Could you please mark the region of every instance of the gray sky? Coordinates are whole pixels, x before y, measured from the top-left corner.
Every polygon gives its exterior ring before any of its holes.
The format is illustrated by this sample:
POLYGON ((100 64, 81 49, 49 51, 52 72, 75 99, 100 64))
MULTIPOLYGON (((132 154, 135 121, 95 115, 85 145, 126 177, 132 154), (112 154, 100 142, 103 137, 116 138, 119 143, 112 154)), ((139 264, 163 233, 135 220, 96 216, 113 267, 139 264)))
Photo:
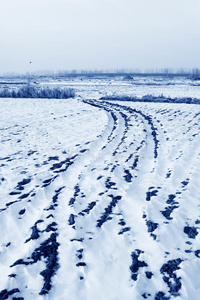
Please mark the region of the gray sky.
POLYGON ((45 70, 100 69, 112 69, 161 68, 165 67, 176 68, 187 68, 200 67, 200 0, 0 0, 0 73, 7 72, 26 72, 38 70, 45 70))

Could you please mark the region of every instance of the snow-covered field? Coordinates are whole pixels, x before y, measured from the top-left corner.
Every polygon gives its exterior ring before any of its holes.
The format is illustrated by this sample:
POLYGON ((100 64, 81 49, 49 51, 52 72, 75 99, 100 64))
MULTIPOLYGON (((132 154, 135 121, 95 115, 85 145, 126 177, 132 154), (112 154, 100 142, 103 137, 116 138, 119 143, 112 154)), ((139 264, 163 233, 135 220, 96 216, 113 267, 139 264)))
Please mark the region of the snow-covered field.
MULTIPOLYGON (((27 300, 32 299, 69 300, 166 300, 170 299, 185 300, 200 300, 200 192, 199 188, 200 176, 200 105, 186 104, 100 101, 99 97, 113 92, 142 95, 156 92, 159 86, 149 86, 151 90, 141 84, 131 89, 130 83, 116 84, 112 81, 92 84, 83 81, 74 84, 77 96, 75 99, 62 100, 20 99, 0 99, 0 138, 1 142, 0 155, 0 270, 0 299, 27 300)), ((178 85, 166 85, 162 92, 169 96, 175 95, 200 98, 199 85, 178 85)))

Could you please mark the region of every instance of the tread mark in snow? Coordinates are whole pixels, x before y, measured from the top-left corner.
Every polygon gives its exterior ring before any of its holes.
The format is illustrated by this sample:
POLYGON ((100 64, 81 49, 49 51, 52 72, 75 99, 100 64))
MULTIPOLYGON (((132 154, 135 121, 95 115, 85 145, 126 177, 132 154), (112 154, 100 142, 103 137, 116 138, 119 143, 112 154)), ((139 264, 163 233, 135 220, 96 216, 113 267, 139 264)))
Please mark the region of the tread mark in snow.
POLYGON ((127 158, 125 162, 127 163, 133 156, 133 154, 130 154, 128 158, 127 158))
POLYGON ((21 194, 21 192, 13 191, 8 194, 10 195, 17 195, 21 194))
POLYGON ((54 160, 59 161, 59 157, 57 156, 50 156, 48 159, 48 161, 50 161, 54 160))
POLYGON ((78 152, 83 153, 89 150, 90 149, 83 149, 78 152))
POLYGON ((198 232, 196 228, 195 227, 185 226, 184 229, 184 233, 188 235, 189 238, 194 239, 195 239, 198 234, 198 232))
POLYGON ((134 162, 131 168, 133 170, 137 167, 139 159, 139 158, 138 154, 135 158, 134 162))
POLYGON ((147 223, 146 224, 148 228, 148 232, 150 232, 154 239, 156 237, 157 236, 153 235, 152 234, 152 232, 153 232, 157 229, 158 225, 158 223, 155 223, 149 220, 145 222, 147 223))
POLYGON ((31 178, 29 178, 25 179, 27 178, 23 179, 22 181, 18 182, 17 187, 16 185, 15 189, 20 190, 24 190, 24 185, 26 185, 31 182, 31 178))
POLYGON ((79 242, 83 242, 84 240, 84 238, 80 238, 78 239, 75 238, 70 240, 72 242, 76 241, 79 242))
POLYGON ((151 196, 152 197, 155 196, 153 197, 157 196, 158 191, 159 190, 155 189, 154 190, 153 187, 151 187, 150 187, 148 192, 147 190, 146 197, 146 201, 150 201, 151 200, 151 196), (151 191, 150 191, 152 188, 153 190, 151 191))
POLYGON ((90 203, 89 203, 87 208, 83 210, 78 214, 83 216, 85 212, 86 213, 89 214, 92 209, 96 206, 96 202, 94 201, 90 203))
POLYGON ((13 278, 14 278, 18 275, 16 274, 11 274, 9 275, 8 276, 8 277, 13 278))
POLYGON ((95 226, 100 227, 105 223, 105 222, 112 219, 112 217, 110 217, 111 212, 112 214, 113 207, 115 207, 116 206, 118 201, 121 200, 122 197, 120 196, 114 196, 111 194, 112 195, 107 195, 112 198, 112 200, 107 208, 105 208, 105 212, 101 217, 98 221, 97 219, 97 225, 95 226))
POLYGON ((80 192, 80 189, 78 183, 74 188, 75 191, 73 197, 70 199, 69 204, 70 206, 74 204, 76 200, 76 199, 78 196, 80 192))
POLYGON ((178 208, 180 206, 173 205, 171 206, 165 207, 165 209, 166 210, 162 211, 161 212, 166 219, 170 220, 174 219, 170 216, 174 209, 178 208))
POLYGON ((189 178, 188 178, 180 183, 182 183, 182 188, 183 188, 189 184, 189 178))
POLYGON ((71 213, 68 221, 68 224, 71 225, 75 224, 75 218, 76 216, 72 214, 71 213))
POLYGON ((83 249, 79 249, 78 251, 77 249, 77 256, 79 260, 83 258, 83 249))
POLYGON ((28 198, 31 193, 30 191, 29 193, 23 194, 19 197, 20 201, 22 199, 28 198))
POLYGON ((105 183, 106 188, 109 189, 117 189, 112 187, 117 185, 116 184, 116 183, 111 181, 111 179, 112 178, 108 177, 105 183))
POLYGON ((169 178, 171 175, 171 170, 168 170, 170 171, 166 174, 166 178, 169 178))
POLYGON ((6 206, 7 208, 11 205, 20 201, 17 200, 15 201, 11 201, 13 202, 6 203, 6 206))
POLYGON ((80 262, 76 264, 77 267, 81 267, 81 266, 85 267, 86 265, 86 263, 84 262, 80 262))
POLYGON ((169 300, 170 298, 171 297, 166 297, 164 292, 159 291, 155 296, 154 300, 169 300))
POLYGON ((178 259, 170 260, 161 267, 160 271, 163 276, 163 281, 167 284, 170 289, 169 291, 171 295, 175 296, 175 297, 180 295, 179 292, 181 288, 182 284, 181 281, 181 277, 177 277, 175 271, 180 269, 179 265, 180 265, 183 260, 179 258, 178 259))
POLYGON ((145 272, 147 278, 150 279, 152 278, 153 274, 152 272, 148 271, 145 272))
POLYGON ((13 267, 17 265, 31 265, 36 263, 42 259, 42 256, 46 265, 46 269, 41 272, 40 275, 43 276, 44 280, 44 284, 39 294, 41 295, 45 295, 46 294, 50 291, 51 287, 51 279, 56 273, 59 267, 58 260, 58 247, 59 245, 57 241, 57 233, 53 232, 47 240, 40 244, 40 247, 36 248, 32 254, 31 257, 27 257, 28 261, 25 261, 22 259, 17 260, 11 267, 13 267))
POLYGON ((142 296, 145 300, 146 299, 152 295, 148 293, 147 295, 147 293, 143 293, 142 296))
POLYGON ((26 243, 30 241, 30 240, 34 240, 39 238, 39 234, 40 230, 38 230, 37 225, 39 223, 43 222, 43 220, 39 220, 33 225, 35 226, 31 227, 32 231, 31 237, 24 242, 26 243))
POLYGON ((52 199, 53 204, 49 206, 50 207, 44 209, 45 211, 54 210, 55 210, 55 207, 59 205, 57 203, 58 197, 59 195, 63 188, 64 190, 65 186, 64 186, 60 188, 56 190, 55 189, 55 194, 52 199))
POLYGON ((134 253, 133 251, 131 255, 132 260, 132 264, 129 268, 132 274, 131 275, 131 279, 135 281, 137 281, 138 272, 139 268, 146 267, 148 266, 146 262, 145 261, 141 261, 138 259, 141 253, 145 253, 144 252, 138 249, 136 249, 134 253))
POLYGON ((131 181, 132 183, 132 177, 133 177, 129 171, 130 170, 124 170, 124 171, 126 175, 124 175, 125 180, 130 183, 131 181))
POLYGON ((65 159, 65 160, 58 163, 53 164, 53 166, 49 169, 55 172, 53 173, 58 173, 66 171, 69 167, 69 166, 73 164, 75 159, 78 155, 78 154, 75 155, 69 158, 65 159), (63 167, 64 165, 64 168, 61 169, 61 167, 63 167))
POLYGON ((174 201, 174 200, 176 197, 177 196, 173 194, 169 194, 171 195, 168 195, 168 200, 165 202, 168 204, 175 205, 173 204, 177 204, 179 203, 174 201))
POLYGON ((58 176, 54 176, 54 177, 44 180, 43 183, 42 187, 46 187, 52 183, 56 178, 58 176))
POLYGON ((19 211, 19 215, 23 215, 26 211, 25 207, 24 209, 23 209, 19 211))
POLYGON ((18 293, 21 291, 17 288, 16 288, 14 289, 13 289, 9 291, 6 289, 2 290, 0 293, 0 299, 2 300, 10 298, 8 297, 16 293, 18 293))
POLYGON ((126 225, 126 221, 125 223, 124 219, 120 219, 119 223, 118 224, 122 226, 125 226, 126 225))
POLYGON ((195 256, 199 258, 200 258, 200 250, 196 250, 195 252, 195 256))
POLYGON ((122 229, 121 229, 119 233, 117 234, 120 235, 131 230, 131 227, 126 227, 122 229))

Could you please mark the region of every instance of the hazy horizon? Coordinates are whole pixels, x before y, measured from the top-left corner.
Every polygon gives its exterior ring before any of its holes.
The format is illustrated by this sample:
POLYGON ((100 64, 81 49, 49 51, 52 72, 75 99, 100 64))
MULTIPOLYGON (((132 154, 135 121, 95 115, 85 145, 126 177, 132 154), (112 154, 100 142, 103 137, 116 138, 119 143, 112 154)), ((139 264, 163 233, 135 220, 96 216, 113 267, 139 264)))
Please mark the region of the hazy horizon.
POLYGON ((154 0, 150 2, 146 0, 114 0, 104 0, 100 2, 93 0, 28 0, 1 0, 0 23, 0 31, 2 44, 0 48, 0 74, 9 72, 22 73, 39 71, 86 70, 119 70, 124 69, 131 70, 140 69, 140 70, 169 68, 174 69, 191 69, 200 67, 200 56, 199 52, 200 44, 200 20, 199 16, 200 10, 200 2, 196 0, 173 0, 164 1, 154 0))
POLYGON ((127 69, 95 69, 91 70, 87 69, 83 70, 75 70, 77 69, 71 70, 37 70, 29 72, 13 72, 15 71, 4 72, 0 73, 0 77, 17 77, 38 76, 75 76, 84 75, 88 76, 93 75, 95 76, 95 74, 100 75, 102 74, 102 76, 107 74, 114 75, 123 75, 129 74, 135 76, 139 75, 137 76, 156 75, 181 75, 198 74, 200 73, 200 69, 198 68, 190 68, 186 69, 182 68, 178 69, 168 68, 155 69, 151 68, 152 69, 131 69, 133 70, 127 69))

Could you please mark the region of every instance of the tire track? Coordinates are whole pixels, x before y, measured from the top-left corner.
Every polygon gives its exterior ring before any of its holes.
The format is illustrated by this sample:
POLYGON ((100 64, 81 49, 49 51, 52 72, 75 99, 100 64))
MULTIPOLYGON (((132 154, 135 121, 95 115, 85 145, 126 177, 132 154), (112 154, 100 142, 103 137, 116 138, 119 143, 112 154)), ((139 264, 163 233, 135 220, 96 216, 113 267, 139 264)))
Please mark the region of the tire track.
MULTIPOLYGON (((120 206, 120 202, 125 200, 126 194, 130 184, 134 182, 135 177, 138 172, 137 168, 141 160, 140 153, 145 152, 150 138, 155 145, 151 149, 151 157, 156 160, 155 150, 158 142, 154 140, 157 135, 149 134, 155 131, 150 119, 140 112, 130 110, 118 105, 112 105, 108 103, 100 103, 93 101, 87 101, 88 104, 100 108, 105 109, 113 123, 112 127, 103 146, 95 159, 93 158, 91 163, 88 163, 78 176, 78 181, 74 186, 74 192, 70 200, 69 204, 71 208, 67 215, 69 229, 68 235, 72 244, 66 243, 65 250, 69 249, 69 253, 74 252, 74 264, 70 264, 70 270, 73 270, 74 274, 68 282, 68 288, 64 293, 74 293, 72 280, 81 281, 82 294, 86 293, 85 279, 89 283, 92 275, 87 274, 92 271, 92 266, 88 267, 91 263, 91 252, 88 248, 88 243, 96 245, 98 236, 106 230, 106 239, 110 239, 115 243, 105 225, 115 227, 118 243, 122 243, 121 236, 124 240, 128 240, 131 245, 134 239, 134 230, 126 222, 122 207, 120 206), (79 253, 81 246, 81 258, 85 257, 85 260, 76 260, 76 253, 79 253), (138 131, 138 136, 132 127, 143 129, 138 131)), ((127 278, 131 278, 129 269, 126 265, 127 278)), ((134 252, 129 250, 127 256, 131 257, 134 252)), ((59 282, 62 279, 58 271, 59 282)), ((152 172, 152 165, 150 165, 149 172, 152 172)), ((60 264, 64 267, 64 262, 60 264)), ((150 270, 146 272, 150 275, 150 270)))

